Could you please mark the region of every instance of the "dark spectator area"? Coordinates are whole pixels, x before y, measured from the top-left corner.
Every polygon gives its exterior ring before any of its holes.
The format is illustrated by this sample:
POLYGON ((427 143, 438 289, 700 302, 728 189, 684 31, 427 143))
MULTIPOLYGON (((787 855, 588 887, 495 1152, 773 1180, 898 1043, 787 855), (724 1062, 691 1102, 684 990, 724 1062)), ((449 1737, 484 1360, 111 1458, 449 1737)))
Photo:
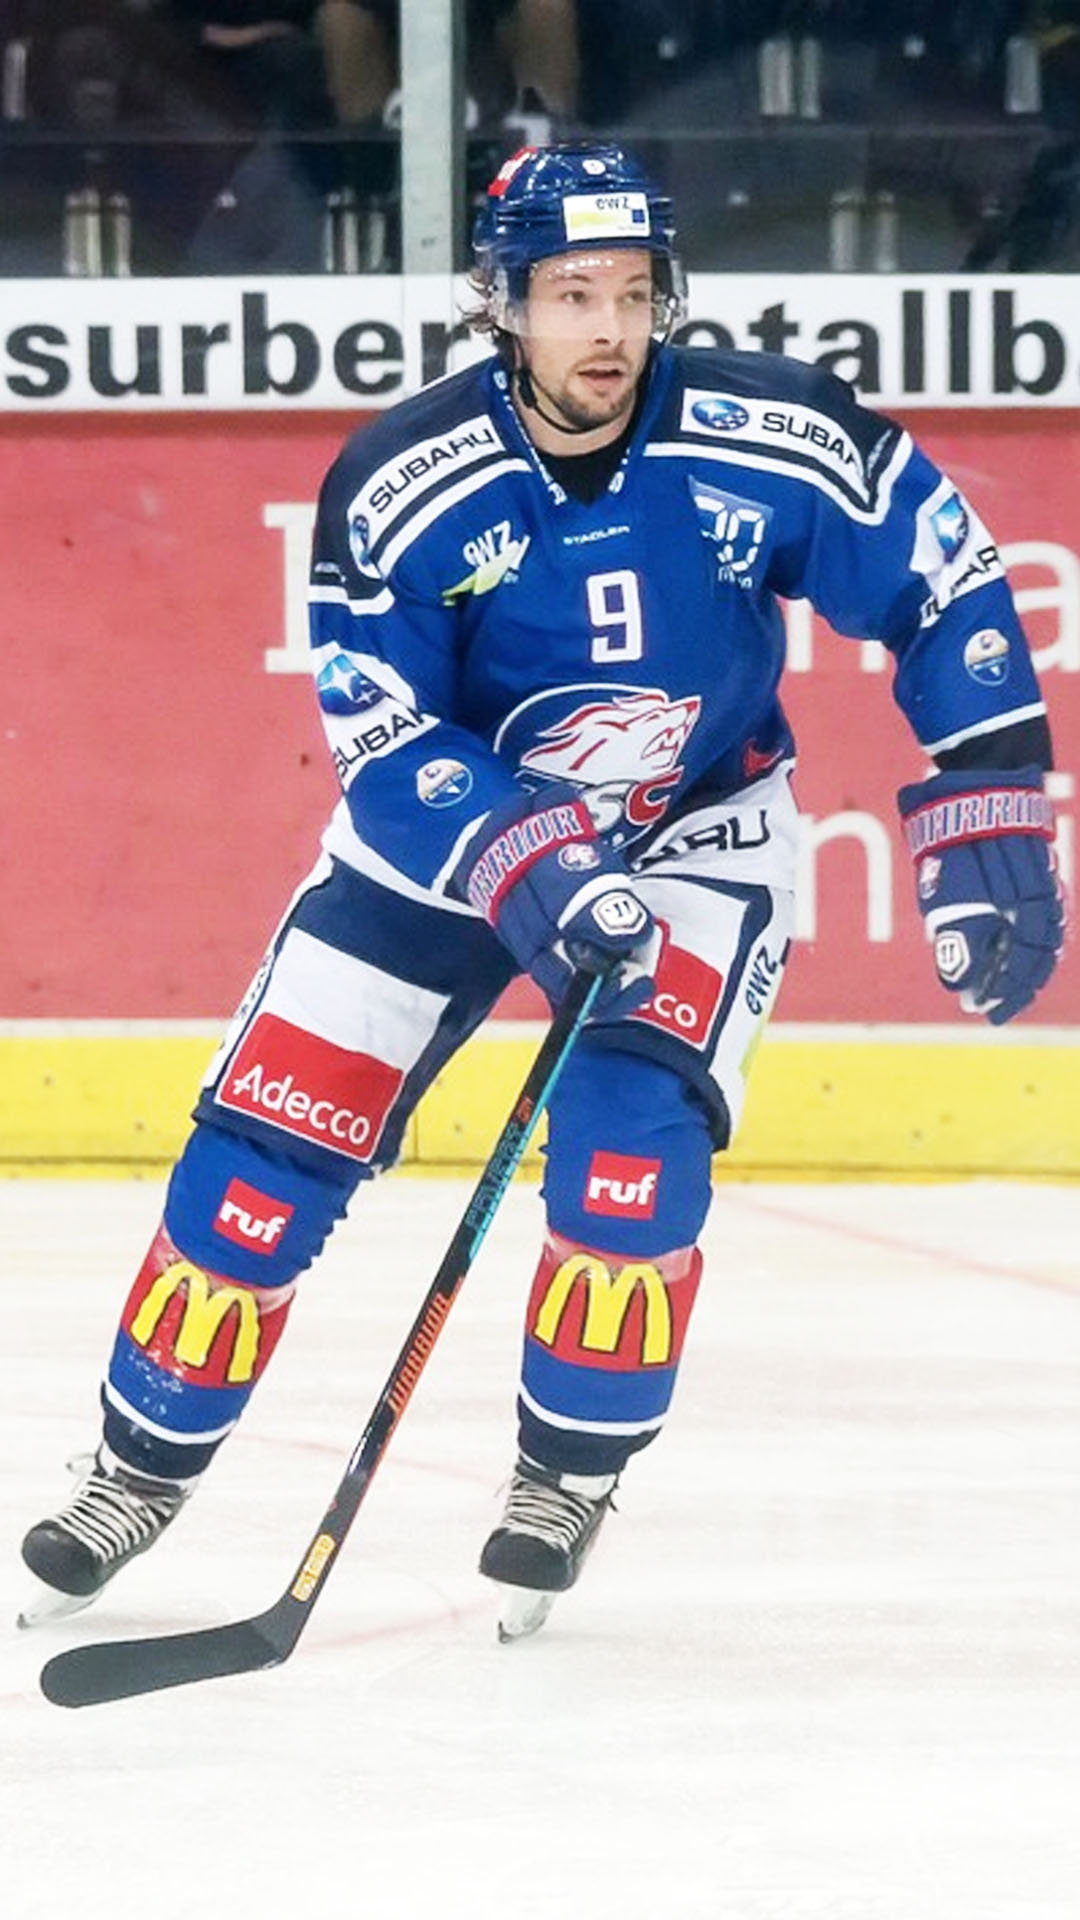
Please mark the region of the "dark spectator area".
MULTIPOLYGON (((1080 249, 1080 1, 931 0, 464 0, 466 202, 471 209, 499 162, 524 141, 615 132, 674 193, 681 208, 683 257, 692 269, 892 272, 1075 270, 1080 249)), ((0 275, 395 271, 400 264, 399 161, 401 113, 398 0, 1 0, 0 275)))

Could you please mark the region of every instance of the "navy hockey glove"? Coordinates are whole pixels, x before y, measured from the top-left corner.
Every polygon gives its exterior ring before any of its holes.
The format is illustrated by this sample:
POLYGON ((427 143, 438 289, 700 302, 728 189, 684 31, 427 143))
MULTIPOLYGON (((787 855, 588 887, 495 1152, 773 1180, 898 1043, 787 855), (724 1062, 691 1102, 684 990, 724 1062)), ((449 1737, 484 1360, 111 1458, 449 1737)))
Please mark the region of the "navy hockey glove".
POLYGON ((993 1025, 1003 1024, 1026 1007, 1050 977, 1063 941, 1063 907, 1049 844, 1053 835, 1053 814, 1038 767, 1005 772, 979 769, 943 773, 899 790, 898 800, 908 844, 916 864, 917 895, 941 983, 960 994, 963 1011, 985 1014, 993 1025))
POLYGON ((524 970, 529 972, 554 1006, 561 1000, 575 968, 608 976, 595 1004, 598 1014, 627 1013, 649 1001, 660 943, 659 930, 633 885, 623 861, 598 835, 587 809, 572 788, 562 786, 493 813, 485 823, 480 853, 473 842, 455 878, 455 888, 484 916, 524 970))

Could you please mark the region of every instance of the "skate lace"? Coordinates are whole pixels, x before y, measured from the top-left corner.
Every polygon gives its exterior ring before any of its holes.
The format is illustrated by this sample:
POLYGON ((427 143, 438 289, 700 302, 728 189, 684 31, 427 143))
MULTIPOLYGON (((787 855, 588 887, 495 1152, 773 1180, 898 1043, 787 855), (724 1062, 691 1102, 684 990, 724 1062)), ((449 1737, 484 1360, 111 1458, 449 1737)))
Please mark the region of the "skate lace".
POLYGON ((590 1523, 598 1507, 604 1504, 545 1481, 514 1473, 501 1525, 508 1530, 528 1533, 565 1552, 570 1552, 590 1523))
POLYGON ((164 1491, 158 1495, 145 1491, 139 1492, 116 1476, 106 1475, 95 1469, 88 1480, 58 1517, 59 1524, 80 1541, 102 1562, 125 1555, 155 1535, 174 1514, 179 1501, 178 1493, 164 1491))

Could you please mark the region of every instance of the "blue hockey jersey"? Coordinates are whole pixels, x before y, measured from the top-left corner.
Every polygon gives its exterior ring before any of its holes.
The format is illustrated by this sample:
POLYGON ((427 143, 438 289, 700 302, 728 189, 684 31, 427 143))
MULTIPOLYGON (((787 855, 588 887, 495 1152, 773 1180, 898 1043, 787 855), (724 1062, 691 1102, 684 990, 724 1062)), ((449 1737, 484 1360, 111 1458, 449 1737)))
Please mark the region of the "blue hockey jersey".
POLYGON ((495 357, 428 387, 354 435, 329 471, 321 492, 311 568, 310 621, 318 697, 344 794, 327 843, 343 857, 404 887, 443 890, 481 816, 521 791, 555 781, 577 785, 612 844, 627 846, 699 795, 735 793, 792 753, 779 697, 785 634, 777 597, 806 597, 841 634, 882 641, 895 657, 894 696, 929 755, 1045 710, 996 547, 972 506, 896 424, 862 407, 832 374, 779 356, 664 346, 655 353, 633 435, 606 492, 588 504, 567 495, 524 433, 495 357))

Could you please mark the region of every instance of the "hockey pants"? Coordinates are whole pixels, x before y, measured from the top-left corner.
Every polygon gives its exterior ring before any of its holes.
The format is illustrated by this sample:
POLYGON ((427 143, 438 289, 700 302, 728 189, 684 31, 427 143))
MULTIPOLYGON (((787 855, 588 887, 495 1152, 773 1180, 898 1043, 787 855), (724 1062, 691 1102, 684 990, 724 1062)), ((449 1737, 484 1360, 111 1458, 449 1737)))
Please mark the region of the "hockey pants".
MULTIPOLYGON (((360 1182, 395 1160, 410 1112, 439 1070, 485 1017, 511 976, 511 963, 488 928, 469 913, 397 894, 325 857, 295 899, 211 1067, 190 1138, 170 1182, 163 1222, 126 1303, 103 1390, 106 1440, 123 1461, 157 1476, 189 1481, 201 1473, 242 1412, 282 1332, 298 1276, 313 1263, 360 1182)), ((687 819, 653 841, 638 880, 666 938, 651 1005, 626 1019, 589 1024, 552 1096, 544 1186, 547 1232, 528 1300, 518 1405, 521 1446, 541 1463, 582 1473, 612 1472, 656 1434, 668 1409, 701 1268, 696 1244, 708 1208, 710 1152, 728 1143, 741 1109, 746 1063, 775 998, 791 933, 790 855, 794 817, 785 781, 765 780, 754 790, 756 836, 724 827, 739 809, 715 805, 692 817, 692 857, 687 819)))

